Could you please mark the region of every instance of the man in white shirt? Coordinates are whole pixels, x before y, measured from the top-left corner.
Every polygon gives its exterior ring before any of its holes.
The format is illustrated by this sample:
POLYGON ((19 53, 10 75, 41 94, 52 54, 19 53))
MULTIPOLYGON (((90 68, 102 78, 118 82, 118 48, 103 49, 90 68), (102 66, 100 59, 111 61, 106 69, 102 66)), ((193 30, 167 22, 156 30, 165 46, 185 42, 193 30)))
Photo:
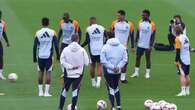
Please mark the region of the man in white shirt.
POLYGON ((42 25, 43 27, 39 30, 36 33, 34 41, 33 52, 33 59, 34 63, 37 63, 38 61, 38 68, 39 76, 38 80, 39 96, 44 96, 48 97, 53 95, 49 94, 49 90, 51 81, 52 63, 53 49, 53 45, 54 45, 56 52, 56 56, 58 61, 59 59, 59 52, 57 38, 54 30, 53 30, 48 27, 49 25, 49 19, 47 18, 43 18, 42 21, 42 25), (46 71, 46 79, 45 92, 43 95, 43 86, 44 74, 46 71))
POLYGON ((60 62, 64 69, 64 87, 61 93, 60 99, 59 110, 63 110, 64 105, 67 94, 68 91, 70 86, 72 85, 72 101, 71 110, 75 110, 75 107, 77 103, 78 98, 78 94, 80 87, 80 83, 82 79, 84 68, 84 66, 89 64, 89 59, 87 53, 84 48, 83 48, 78 44, 79 40, 79 36, 77 34, 73 34, 71 38, 72 42, 66 47, 64 49, 61 54, 60 61, 60 62))
POLYGON ((90 55, 91 61, 90 68, 90 72, 92 84, 93 87, 95 87, 99 88, 101 83, 102 73, 102 66, 100 62, 100 54, 103 46, 106 39, 106 32, 104 27, 98 24, 97 25, 96 18, 94 17, 90 17, 89 21, 89 25, 86 30, 87 31, 86 34, 86 39, 84 43, 82 45, 83 48, 84 46, 88 45, 88 47, 90 55), (97 81, 95 77, 96 73, 95 75, 96 69, 96 63, 97 65, 97 73, 98 71, 97 81))
POLYGON ((139 75, 139 70, 141 59, 141 58, 144 54, 145 52, 146 62, 146 69, 145 78, 148 79, 150 78, 151 61, 151 53, 153 45, 155 39, 155 35, 156 29, 155 24, 154 22, 150 20, 150 11, 148 10, 143 10, 142 19, 139 23, 137 28, 136 41, 137 50, 136 55, 136 59, 135 70, 132 76, 131 76, 132 78, 140 76, 139 75))

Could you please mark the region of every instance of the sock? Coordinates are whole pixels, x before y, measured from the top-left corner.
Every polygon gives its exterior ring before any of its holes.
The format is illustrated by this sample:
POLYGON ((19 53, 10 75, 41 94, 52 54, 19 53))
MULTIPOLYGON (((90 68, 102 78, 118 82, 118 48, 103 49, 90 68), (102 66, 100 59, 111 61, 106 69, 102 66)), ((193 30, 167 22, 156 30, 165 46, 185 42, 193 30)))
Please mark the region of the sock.
POLYGON ((72 101, 71 110, 75 110, 75 107, 77 103, 78 97, 78 89, 77 89, 73 91, 72 94, 72 101))
POLYGON ((118 109, 120 107, 121 109, 121 105, 120 92, 118 86, 116 90, 115 88, 115 95, 117 106, 118 109))
POLYGON ((121 110, 121 106, 117 106, 117 110, 121 110))
POLYGON ((95 86, 96 85, 96 81, 95 78, 93 78, 91 80, 92 82, 92 86, 95 86))
POLYGON ((189 94, 190 94, 190 86, 187 86, 186 89, 186 93, 189 94))
POLYGON ((115 95, 114 90, 114 88, 113 90, 110 86, 108 89, 109 93, 109 98, 111 103, 111 107, 114 107, 115 100, 114 95, 115 95))
POLYGON ((126 73, 121 73, 121 78, 120 76, 121 81, 124 81, 126 78, 126 73))
POLYGON ((45 86, 45 93, 48 94, 49 94, 49 90, 50 86, 51 85, 47 84, 45 86))
POLYGON ((98 76, 97 79, 97 84, 99 84, 100 86, 101 80, 101 76, 98 76))
POLYGON ((60 97, 60 102, 59 109, 62 110, 63 110, 64 105, 66 97, 66 90, 64 88, 63 90, 60 97))
POLYGON ((139 74, 139 68, 137 67, 135 67, 135 74, 139 74))
POLYGON ((43 86, 44 85, 40 84, 38 86, 39 93, 43 93, 43 86))
POLYGON ((184 95, 186 92, 186 87, 184 86, 181 87, 181 91, 184 95))
POLYGON ((150 74, 150 69, 146 69, 146 74, 150 74))

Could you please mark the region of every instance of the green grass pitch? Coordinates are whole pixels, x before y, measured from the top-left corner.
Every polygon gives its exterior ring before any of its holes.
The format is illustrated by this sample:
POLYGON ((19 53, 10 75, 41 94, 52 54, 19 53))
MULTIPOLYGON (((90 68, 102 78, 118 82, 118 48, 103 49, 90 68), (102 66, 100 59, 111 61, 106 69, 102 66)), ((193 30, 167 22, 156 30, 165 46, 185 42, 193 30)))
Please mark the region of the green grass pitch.
MULTIPOLYGON (((58 105, 61 86, 59 81, 60 71, 59 63, 55 62, 54 65, 53 78, 51 92, 54 97, 46 98, 41 98, 37 96, 37 77, 36 64, 32 64, 32 45, 35 32, 40 28, 40 19, 45 16, 50 17, 50 27, 57 31, 58 29, 59 21, 64 11, 70 11, 72 18, 77 19, 80 23, 83 33, 83 37, 84 39, 84 34, 88 21, 87 21, 90 16, 96 16, 99 23, 103 25, 108 29, 115 18, 116 12, 119 9, 125 9, 127 12, 127 19, 133 21, 136 25, 140 18, 141 11, 146 8, 151 10, 151 18, 156 22, 157 28, 156 41, 159 42, 168 43, 166 38, 167 34, 169 21, 174 14, 181 14, 187 26, 187 32, 191 42, 191 47, 195 46, 195 37, 194 25, 195 13, 194 0, 0 0, 0 8, 3 12, 3 17, 7 23, 8 35, 11 46, 10 48, 5 48, 4 58, 5 62, 4 72, 6 76, 13 71, 19 75, 19 80, 15 83, 11 83, 8 81, 0 81, 0 91, 7 94, 4 96, 0 96, 0 110, 56 110, 58 105)), ((192 59, 191 72, 190 74, 191 78, 192 92, 191 96, 183 97, 179 98, 174 96, 180 91, 178 78, 174 63, 174 52, 161 52, 153 51, 152 58, 152 77, 149 81, 144 79, 145 62, 143 58, 141 69, 141 75, 139 79, 130 79, 130 74, 132 73, 135 60, 135 56, 131 53, 129 57, 128 77, 129 83, 128 85, 121 85, 122 104, 123 110, 144 110, 143 103, 146 99, 160 100, 161 99, 176 103, 178 106, 179 110, 194 110, 195 106, 194 104, 195 100, 195 73, 194 75, 195 67, 194 60, 195 56, 193 52, 191 55, 192 59)), ((98 99, 105 99, 108 103, 107 92, 105 86, 103 86, 99 89, 95 89, 91 87, 88 69, 86 69, 79 97, 78 106, 79 110, 96 110, 96 103, 98 99)), ((70 102, 71 94, 69 93, 66 105, 70 102)), ((105 84, 103 80, 102 85, 105 84)))

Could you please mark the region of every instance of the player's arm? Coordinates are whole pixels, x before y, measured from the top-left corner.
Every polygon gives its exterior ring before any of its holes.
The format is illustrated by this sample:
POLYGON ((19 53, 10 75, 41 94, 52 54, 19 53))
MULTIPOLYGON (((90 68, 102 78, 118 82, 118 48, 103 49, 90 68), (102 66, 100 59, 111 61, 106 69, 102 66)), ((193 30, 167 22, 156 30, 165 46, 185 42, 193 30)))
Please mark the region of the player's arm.
POLYGON ((33 62, 36 63, 37 61, 37 48, 39 43, 37 42, 39 42, 37 37, 35 37, 33 47, 33 62))
POLYGON ((4 22, 3 34, 2 32, 3 37, 6 42, 6 43, 9 48, 9 42, 6 31, 6 24, 4 22))
POLYGON ((152 49, 155 39, 156 27, 154 23, 153 22, 151 23, 152 27, 152 33, 150 41, 150 46, 152 49))
POLYGON ((83 42, 81 46, 84 47, 89 44, 90 40, 88 31, 86 34, 86 38, 84 42, 83 42))
MULTIPOLYGON (((130 34, 131 44, 131 48, 133 49, 135 45, 134 44, 135 40, 134 42, 134 28, 133 23, 130 22, 130 32, 129 36, 130 34)), ((129 40, 129 38, 127 39, 129 40)), ((128 42, 129 42, 130 41, 128 41, 128 42)))
POLYGON ((105 45, 106 43, 109 38, 108 39, 108 34, 106 33, 108 33, 105 29, 104 32, 104 37, 103 40, 105 45))
POLYGON ((57 37, 55 35, 53 38, 53 43, 55 48, 57 60, 60 60, 60 55, 59 50, 57 37))
POLYGON ((63 33, 62 29, 60 28, 59 32, 58 33, 58 40, 57 40, 59 44, 60 42, 60 40, 63 33))
POLYGON ((122 60, 120 60, 119 64, 116 66, 120 69, 122 69, 128 61, 128 57, 126 49, 124 49, 123 53, 122 60))
POLYGON ((179 65, 180 56, 180 52, 181 44, 179 38, 176 38, 175 41, 176 54, 175 61, 177 65, 178 67, 179 65))
POLYGON ((82 33, 81 29, 78 25, 78 31, 79 39, 79 43, 80 45, 82 34, 82 33))
POLYGON ((135 42, 135 46, 137 47, 139 39, 139 35, 140 33, 139 29, 137 29, 135 42))
POLYGON ((103 47, 101 53, 100 57, 101 61, 101 64, 107 68, 112 69, 116 68, 115 67, 111 62, 107 60, 106 55, 106 47, 103 47))

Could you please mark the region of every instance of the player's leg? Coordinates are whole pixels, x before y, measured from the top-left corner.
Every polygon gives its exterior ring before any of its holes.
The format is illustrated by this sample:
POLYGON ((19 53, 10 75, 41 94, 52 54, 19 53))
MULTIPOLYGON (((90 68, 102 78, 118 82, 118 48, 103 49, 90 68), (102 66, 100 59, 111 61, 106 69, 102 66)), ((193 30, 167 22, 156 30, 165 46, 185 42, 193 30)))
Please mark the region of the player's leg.
POLYGON ((96 87, 99 88, 101 84, 102 74, 102 70, 103 72, 102 68, 102 64, 100 62, 100 56, 97 56, 97 69, 98 73, 97 80, 96 87))
POLYGON ((150 77, 151 63, 151 49, 146 49, 145 53, 146 63, 146 69, 145 78, 147 79, 151 78, 150 77))
POLYGON ((52 96, 49 92, 51 83, 51 79, 52 65, 52 58, 48 58, 50 59, 46 59, 45 62, 46 68, 45 66, 46 70, 46 78, 45 76, 46 80, 45 91, 44 96, 48 97, 51 96, 52 96))
POLYGON ((120 75, 115 75, 114 78, 114 89, 116 101, 117 105, 117 109, 120 110, 121 110, 121 101, 120 92, 119 85, 120 75))
POLYGON ((59 110, 63 110, 65 101, 67 96, 67 91, 68 93, 69 88, 72 83, 73 80, 71 78, 67 78, 65 75, 64 80, 64 86, 61 92, 60 98, 59 109, 59 110))
POLYGON ((44 63, 42 59, 38 59, 38 68, 37 66, 38 70, 38 86, 39 96, 43 96, 44 95, 43 92, 43 86, 44 72, 44 63))
POLYGON ((141 61, 141 58, 144 53, 145 49, 138 47, 137 46, 136 58, 136 62, 134 72, 131 77, 134 78, 134 77, 138 77, 139 75, 139 69, 141 61))
POLYGON ((81 76, 78 78, 74 79, 73 83, 72 84, 72 103, 71 110, 75 110, 75 106, 76 106, 78 100, 78 96, 80 88, 80 84, 82 79, 82 76, 81 76))
POLYGON ((190 79, 189 75, 186 75, 186 95, 190 95, 190 79))
MULTIPOLYGON (((60 56, 64 48, 68 46, 68 44, 62 43, 61 42, 60 52, 60 56)), ((63 74, 64 72, 64 68, 61 64, 61 68, 63 74)))
POLYGON ((128 64, 129 63, 125 64, 126 65, 122 68, 121 73, 120 79, 122 83, 127 84, 128 82, 126 79, 126 73, 128 64))
POLYGON ((96 87, 96 83, 95 74, 95 70, 96 62, 95 64, 92 60, 92 63, 90 65, 90 73, 92 85, 92 87, 96 87))
MULTIPOLYGON (((107 88, 108 92, 109 99, 111 104, 111 110, 114 108, 115 98, 114 86, 113 81, 113 76, 112 75, 107 73, 107 70, 104 70, 105 74, 104 74, 106 81, 107 88)), ((105 69, 105 68, 104 67, 104 69, 105 69)))
POLYGON ((2 79, 3 80, 7 79, 3 76, 3 47, 1 41, 0 44, 0 81, 2 79))
POLYGON ((181 66, 179 68, 180 78, 181 92, 176 96, 186 96, 186 85, 187 87, 186 83, 187 85, 186 74, 186 65, 182 63, 181 62, 181 66))

